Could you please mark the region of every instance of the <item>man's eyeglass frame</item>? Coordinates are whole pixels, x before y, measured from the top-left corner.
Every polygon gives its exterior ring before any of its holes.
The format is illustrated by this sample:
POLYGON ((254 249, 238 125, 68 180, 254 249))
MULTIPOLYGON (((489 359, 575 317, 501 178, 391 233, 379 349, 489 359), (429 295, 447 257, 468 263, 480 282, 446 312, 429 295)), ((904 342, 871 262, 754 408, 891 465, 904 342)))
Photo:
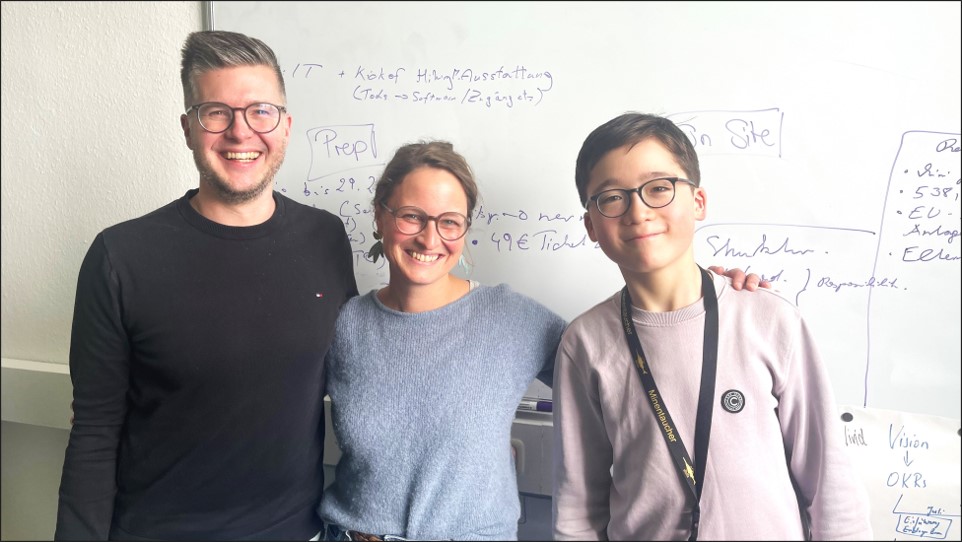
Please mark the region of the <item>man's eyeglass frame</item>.
POLYGON ((243 111, 243 118, 248 127, 254 132, 260 134, 264 134, 272 132, 279 126, 282 115, 287 113, 286 107, 277 105, 267 102, 258 102, 250 104, 245 107, 232 107, 221 102, 203 102, 191 106, 185 112, 188 116, 191 112, 195 112, 195 117, 202 128, 209 133, 218 134, 222 133, 230 129, 233 125, 236 119, 236 111, 243 111), (276 122, 273 127, 268 130, 262 131, 254 128, 247 117, 248 112, 252 107, 268 105, 277 109, 280 113, 277 117, 276 122), (221 130, 213 130, 207 127, 201 118, 200 111, 201 108, 210 105, 220 105, 231 112, 231 117, 226 127, 221 130))

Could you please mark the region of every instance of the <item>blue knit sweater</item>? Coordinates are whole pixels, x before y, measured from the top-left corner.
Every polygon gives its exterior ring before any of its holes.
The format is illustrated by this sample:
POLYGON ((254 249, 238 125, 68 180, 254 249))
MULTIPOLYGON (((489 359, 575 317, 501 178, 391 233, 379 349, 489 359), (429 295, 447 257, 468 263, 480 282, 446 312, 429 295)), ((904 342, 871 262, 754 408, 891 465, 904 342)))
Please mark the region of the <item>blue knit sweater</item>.
POLYGON ((425 313, 403 313, 385 307, 373 292, 351 299, 342 309, 336 324, 335 341, 328 355, 328 392, 332 400, 333 428, 342 452, 333 484, 325 491, 320 508, 321 518, 344 528, 380 535, 397 535, 414 539, 498 540, 516 539, 520 508, 515 469, 510 449, 510 432, 518 403, 536 376, 550 385, 554 356, 565 321, 542 305, 502 285, 495 287, 480 286, 449 305, 425 313))

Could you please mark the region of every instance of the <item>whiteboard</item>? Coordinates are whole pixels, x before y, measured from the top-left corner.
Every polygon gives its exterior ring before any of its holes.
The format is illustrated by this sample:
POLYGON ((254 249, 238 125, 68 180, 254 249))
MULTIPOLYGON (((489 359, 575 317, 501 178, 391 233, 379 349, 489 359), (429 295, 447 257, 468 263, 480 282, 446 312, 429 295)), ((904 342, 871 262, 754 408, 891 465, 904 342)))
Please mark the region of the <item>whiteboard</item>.
POLYGON ((212 2, 212 27, 240 31, 262 39, 276 50, 284 74, 294 126, 286 162, 276 178, 276 190, 306 204, 328 209, 343 218, 355 251, 355 270, 361 292, 386 284, 384 259, 374 264, 363 255, 372 243, 371 187, 397 147, 424 138, 448 139, 473 165, 482 194, 466 246, 475 264, 469 276, 487 284, 506 283, 571 319, 621 288, 623 281, 616 266, 587 238, 574 181, 574 161, 584 137, 596 126, 630 109, 669 116, 692 138, 700 157, 709 215, 696 233, 695 252, 699 264, 741 267, 773 280, 776 289, 799 306, 821 347, 839 403, 960 418, 960 145, 960 3, 550 2, 212 2))
POLYGON ((959 460, 962 455, 959 433, 962 420, 846 405, 840 408, 846 448, 854 465, 870 496, 874 540, 962 540, 962 467, 959 460))

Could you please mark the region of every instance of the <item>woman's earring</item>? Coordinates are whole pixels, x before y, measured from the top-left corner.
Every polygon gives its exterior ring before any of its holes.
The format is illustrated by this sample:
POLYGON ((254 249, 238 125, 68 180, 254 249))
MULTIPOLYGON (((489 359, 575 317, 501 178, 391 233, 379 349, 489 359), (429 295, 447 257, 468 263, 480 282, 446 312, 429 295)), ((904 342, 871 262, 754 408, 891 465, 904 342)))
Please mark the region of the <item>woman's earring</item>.
POLYGON ((378 259, 384 255, 383 249, 382 236, 379 232, 375 230, 372 235, 376 241, 369 250, 367 254, 368 257, 371 258, 372 262, 376 263, 378 259))
POLYGON ((469 275, 474 265, 472 261, 465 257, 465 253, 463 251, 458 261, 458 265, 464 269, 465 274, 469 275))

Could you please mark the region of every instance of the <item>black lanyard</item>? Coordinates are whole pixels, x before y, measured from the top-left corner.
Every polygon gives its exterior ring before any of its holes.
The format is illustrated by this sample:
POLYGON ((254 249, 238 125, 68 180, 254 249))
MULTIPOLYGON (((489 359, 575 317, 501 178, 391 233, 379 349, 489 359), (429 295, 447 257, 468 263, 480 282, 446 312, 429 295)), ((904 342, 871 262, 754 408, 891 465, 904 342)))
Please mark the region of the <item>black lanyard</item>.
POLYGON ((695 434, 697 464, 693 467, 690 457, 663 400, 647 367, 647 361, 633 324, 630 311, 631 301, 627 286, 622 290, 621 303, 621 313, 623 326, 630 350, 650 404, 683 482, 687 486, 694 498, 694 506, 692 516, 692 530, 689 541, 697 540, 700 517, 700 500, 710 437, 717 358, 718 334, 718 309, 717 300, 710 274, 699 266, 702 280, 702 292, 706 313, 704 335, 703 362, 695 434))

